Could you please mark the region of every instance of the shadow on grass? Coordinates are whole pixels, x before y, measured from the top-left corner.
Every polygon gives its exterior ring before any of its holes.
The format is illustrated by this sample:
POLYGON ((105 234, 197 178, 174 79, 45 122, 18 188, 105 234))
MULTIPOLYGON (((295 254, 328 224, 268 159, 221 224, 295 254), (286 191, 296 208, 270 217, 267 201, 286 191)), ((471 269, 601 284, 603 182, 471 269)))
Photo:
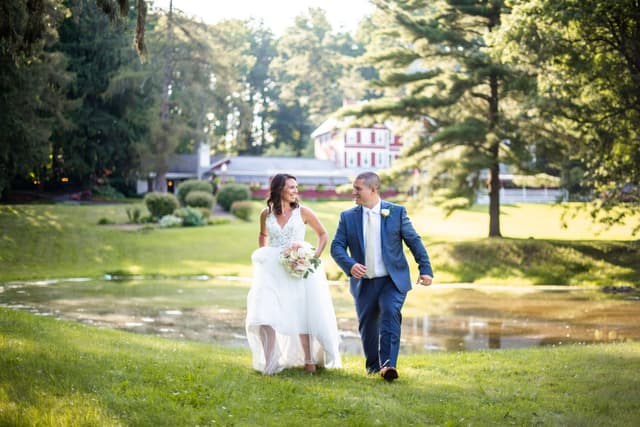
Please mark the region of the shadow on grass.
POLYGON ((637 287, 640 282, 640 242, 543 240, 503 238, 505 239, 486 239, 470 242, 436 243, 431 245, 430 252, 434 254, 439 269, 444 270, 453 275, 463 282, 474 282, 481 279, 507 280, 520 278, 534 284, 572 285, 578 283, 586 283, 596 285, 623 284, 637 287))
POLYGON ((639 345, 582 346, 508 351, 439 353, 428 356, 401 357, 401 379, 391 384, 364 374, 361 357, 346 357, 343 370, 323 370, 311 377, 300 369, 291 369, 274 376, 263 376, 251 370, 249 352, 110 331, 0 309, 0 409, 0 424, 11 425, 248 425, 477 425, 531 424, 558 425, 634 425, 639 407, 635 396, 640 373, 639 345))

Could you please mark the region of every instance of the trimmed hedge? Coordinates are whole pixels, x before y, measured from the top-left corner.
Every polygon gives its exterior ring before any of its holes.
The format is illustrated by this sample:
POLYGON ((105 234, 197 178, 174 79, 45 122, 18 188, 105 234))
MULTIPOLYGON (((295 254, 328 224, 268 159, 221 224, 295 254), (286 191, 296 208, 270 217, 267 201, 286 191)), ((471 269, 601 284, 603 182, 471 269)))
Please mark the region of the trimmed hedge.
POLYGON ((176 193, 178 199, 181 205, 188 205, 186 200, 188 195, 192 192, 197 191, 204 192, 212 195, 213 191, 213 185, 209 181, 192 179, 183 182, 178 185, 176 193))
POLYGON ((232 204, 237 201, 249 200, 251 195, 250 189, 247 185, 241 184, 225 184, 220 190, 217 196, 217 202, 225 211, 229 212, 232 204))
POLYGON ((236 217, 245 221, 249 221, 253 213, 253 203, 250 201, 236 201, 231 204, 230 212, 236 217))
POLYGON ((185 203, 187 206, 201 208, 206 208, 211 209, 215 202, 214 196, 210 193, 203 191, 196 190, 188 193, 185 199, 185 203))
POLYGON ((144 200, 146 206, 152 217, 157 220, 166 215, 171 215, 179 206, 178 200, 174 195, 170 193, 150 192, 145 195, 144 200))

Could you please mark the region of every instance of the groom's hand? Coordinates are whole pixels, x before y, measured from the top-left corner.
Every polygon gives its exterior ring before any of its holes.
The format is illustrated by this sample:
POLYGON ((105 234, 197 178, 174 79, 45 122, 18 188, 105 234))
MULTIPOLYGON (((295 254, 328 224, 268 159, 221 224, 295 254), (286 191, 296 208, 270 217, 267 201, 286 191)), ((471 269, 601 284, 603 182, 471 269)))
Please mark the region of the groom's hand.
POLYGON ((358 279, 362 278, 366 273, 366 266, 362 265, 363 264, 355 263, 351 268, 350 272, 352 276, 358 279))
POLYGON ((425 286, 428 286, 432 284, 432 282, 433 278, 431 276, 427 275, 421 275, 418 279, 417 284, 425 286))

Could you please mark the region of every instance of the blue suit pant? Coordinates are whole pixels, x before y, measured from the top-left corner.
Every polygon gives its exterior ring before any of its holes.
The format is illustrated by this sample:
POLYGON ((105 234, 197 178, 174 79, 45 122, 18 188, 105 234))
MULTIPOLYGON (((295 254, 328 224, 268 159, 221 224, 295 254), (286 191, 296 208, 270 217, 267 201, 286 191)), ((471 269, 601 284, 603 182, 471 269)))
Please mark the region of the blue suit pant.
POLYGON ((369 279, 363 278, 359 286, 359 291, 355 299, 355 304, 359 325, 359 329, 366 361, 366 368, 369 373, 376 373, 384 366, 396 367, 400 344, 401 326, 402 317, 401 310, 407 295, 398 290, 389 276, 379 278, 369 279))

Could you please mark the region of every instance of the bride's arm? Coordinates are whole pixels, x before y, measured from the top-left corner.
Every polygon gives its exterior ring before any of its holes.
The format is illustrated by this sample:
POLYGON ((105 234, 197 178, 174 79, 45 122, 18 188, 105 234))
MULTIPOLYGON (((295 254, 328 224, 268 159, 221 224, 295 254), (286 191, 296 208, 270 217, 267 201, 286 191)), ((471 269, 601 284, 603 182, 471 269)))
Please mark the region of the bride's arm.
POLYGON ((313 229, 316 234, 318 239, 316 247, 315 256, 319 258, 323 251, 326 246, 328 239, 328 235, 326 230, 317 217, 314 212, 310 209, 305 207, 301 207, 301 212, 303 220, 307 224, 313 229))
POLYGON ((263 247, 267 245, 268 241, 267 242, 268 236, 266 229, 266 218, 268 214, 268 208, 266 208, 261 212, 260 219, 260 230, 258 238, 258 243, 259 247, 263 247))

